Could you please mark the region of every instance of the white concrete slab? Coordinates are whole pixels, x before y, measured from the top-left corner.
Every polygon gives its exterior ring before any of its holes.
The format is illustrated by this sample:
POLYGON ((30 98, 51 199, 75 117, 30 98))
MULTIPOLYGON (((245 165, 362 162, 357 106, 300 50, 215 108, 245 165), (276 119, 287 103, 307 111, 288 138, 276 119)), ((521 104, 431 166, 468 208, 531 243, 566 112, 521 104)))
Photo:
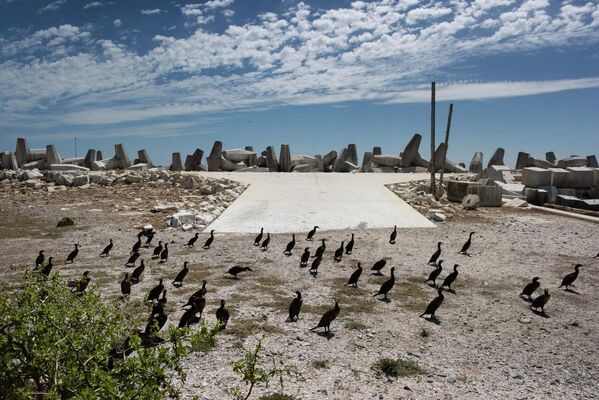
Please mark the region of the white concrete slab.
POLYGON ((361 174, 339 173, 264 173, 206 172, 201 175, 218 178, 222 177, 250 184, 246 191, 221 214, 206 230, 214 229, 218 232, 258 232, 262 226, 270 233, 305 232, 317 224, 322 230, 367 228, 410 227, 435 227, 435 225, 385 187, 385 184, 426 178, 427 174, 361 174))

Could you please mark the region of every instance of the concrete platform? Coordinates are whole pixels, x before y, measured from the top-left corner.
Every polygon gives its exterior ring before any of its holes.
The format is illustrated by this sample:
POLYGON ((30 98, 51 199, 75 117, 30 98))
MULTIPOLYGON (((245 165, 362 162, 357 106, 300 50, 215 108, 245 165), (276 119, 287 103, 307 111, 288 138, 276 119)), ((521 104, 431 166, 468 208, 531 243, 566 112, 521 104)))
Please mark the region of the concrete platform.
POLYGON ((360 174, 338 173, 301 173, 296 174, 216 172, 205 172, 200 174, 207 177, 224 178, 250 184, 246 191, 221 214, 205 231, 213 229, 218 232, 258 232, 262 226, 271 233, 306 232, 318 224, 323 230, 368 228, 417 227, 435 227, 434 224, 384 186, 386 184, 412 180, 425 179, 429 174, 360 174))

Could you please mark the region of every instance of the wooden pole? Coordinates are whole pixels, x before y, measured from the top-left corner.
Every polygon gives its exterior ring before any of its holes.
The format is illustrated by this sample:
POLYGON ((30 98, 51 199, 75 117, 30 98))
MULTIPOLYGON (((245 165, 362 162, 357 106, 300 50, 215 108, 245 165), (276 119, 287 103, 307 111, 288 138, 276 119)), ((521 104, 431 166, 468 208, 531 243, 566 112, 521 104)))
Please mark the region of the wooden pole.
POLYGON ((435 181, 435 167, 434 163, 435 143, 435 82, 432 82, 431 87, 431 155, 430 159, 431 175, 431 192, 434 197, 436 188, 435 181))
POLYGON ((443 184, 444 167, 446 159, 446 157, 448 149, 448 143, 451 124, 453 110, 453 106, 452 102, 449 106, 449 110, 446 130, 445 137, 446 151, 443 155, 441 165, 441 169, 439 181, 439 193, 441 197, 443 193, 442 183, 443 184))

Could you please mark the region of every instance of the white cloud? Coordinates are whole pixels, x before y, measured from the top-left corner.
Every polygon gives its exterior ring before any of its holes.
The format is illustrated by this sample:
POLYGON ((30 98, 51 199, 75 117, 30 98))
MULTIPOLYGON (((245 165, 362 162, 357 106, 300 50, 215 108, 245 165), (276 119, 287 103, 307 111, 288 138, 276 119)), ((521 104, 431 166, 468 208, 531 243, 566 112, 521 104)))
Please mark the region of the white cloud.
POLYGON ((120 19, 116 19, 113 21, 113 25, 118 28, 122 26, 123 23, 122 22, 120 19))
POLYGON ((87 10, 88 9, 92 8, 101 7, 105 5, 102 2, 96 1, 95 2, 91 2, 84 5, 83 9, 87 10))
MULTIPOLYGON (((416 2, 383 0, 379 2, 352 2, 351 7, 317 10, 301 2, 282 13, 267 12, 242 25, 231 24, 215 33, 202 24, 186 37, 155 36, 152 49, 142 54, 131 50, 130 44, 90 37, 91 31, 69 25, 36 32, 19 40, 0 39, 0 119, 15 114, 52 114, 56 124, 110 124, 219 111, 262 108, 285 104, 327 104, 356 100, 388 102, 428 101, 428 90, 418 86, 433 76, 439 81, 456 78, 443 73, 447 68, 466 61, 475 66, 479 57, 532 50, 564 48, 599 43, 599 30, 595 22, 599 17, 599 4, 565 2, 554 9, 544 0, 513 1, 506 0, 453 1, 446 7, 425 5, 416 2)), ((584 79, 531 82, 464 82, 439 84, 438 99, 469 100, 538 94, 598 86, 596 77, 584 79)), ((181 13, 200 24, 211 21, 230 8, 231 0, 215 0, 202 4, 188 4, 180 7, 181 13)), ((120 19, 113 22, 116 27, 122 26, 120 19)))
POLYGON ((141 10, 141 13, 144 15, 150 15, 159 14, 165 11, 161 10, 163 9, 156 8, 154 9, 145 9, 141 10))
POLYGON ((62 5, 66 3, 66 0, 57 0, 48 4, 44 7, 38 10, 38 13, 42 13, 50 11, 54 11, 59 10, 62 6, 62 5))

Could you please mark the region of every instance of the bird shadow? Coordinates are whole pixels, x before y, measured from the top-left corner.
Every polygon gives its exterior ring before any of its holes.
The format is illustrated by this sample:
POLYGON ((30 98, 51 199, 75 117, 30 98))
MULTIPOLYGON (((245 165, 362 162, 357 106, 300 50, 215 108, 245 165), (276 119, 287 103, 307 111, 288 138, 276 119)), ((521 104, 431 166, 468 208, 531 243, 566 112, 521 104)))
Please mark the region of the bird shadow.
POLYGON ((372 273, 371 274, 371 275, 378 276, 382 276, 384 275, 380 272, 374 272, 372 273))
POLYGON ((328 340, 331 340, 334 336, 335 338, 335 333, 329 331, 327 332, 322 331, 320 332, 315 332, 318 336, 323 337, 324 337, 328 340))
POLYGON ((227 279, 234 280, 238 280, 239 278, 227 275, 225 275, 224 278, 227 279))
POLYGON ((432 323, 436 325, 441 325, 441 321, 436 317, 432 316, 427 318, 425 317, 421 317, 427 321, 432 323))
POLYGON ((388 304, 392 302, 391 301, 389 298, 384 298, 384 297, 382 298, 378 298, 379 301, 384 302, 388 304))
POLYGON ((578 295, 580 295, 580 293, 572 289, 568 288, 569 289, 564 289, 565 292, 572 293, 578 295))
POLYGON ((472 255, 468 253, 460 252, 458 254, 464 255, 468 257, 472 257, 472 255))
POLYGON ((267 248, 262 248, 260 249, 262 252, 266 252, 267 250, 267 248))
POLYGON ((180 288, 184 285, 181 283, 172 283, 172 285, 176 288, 180 288))
POLYGON ((445 293, 446 292, 456 295, 454 294, 457 294, 455 290, 453 289, 445 289, 445 293))
POLYGON ((545 313, 545 312, 532 309, 531 310, 532 312, 537 315, 547 319, 552 317, 545 313))
POLYGON ((433 283, 428 283, 428 286, 432 288, 437 288, 437 285, 433 283))
POLYGON ((520 298, 524 301, 528 303, 532 303, 532 300, 526 297, 520 296, 520 298))

